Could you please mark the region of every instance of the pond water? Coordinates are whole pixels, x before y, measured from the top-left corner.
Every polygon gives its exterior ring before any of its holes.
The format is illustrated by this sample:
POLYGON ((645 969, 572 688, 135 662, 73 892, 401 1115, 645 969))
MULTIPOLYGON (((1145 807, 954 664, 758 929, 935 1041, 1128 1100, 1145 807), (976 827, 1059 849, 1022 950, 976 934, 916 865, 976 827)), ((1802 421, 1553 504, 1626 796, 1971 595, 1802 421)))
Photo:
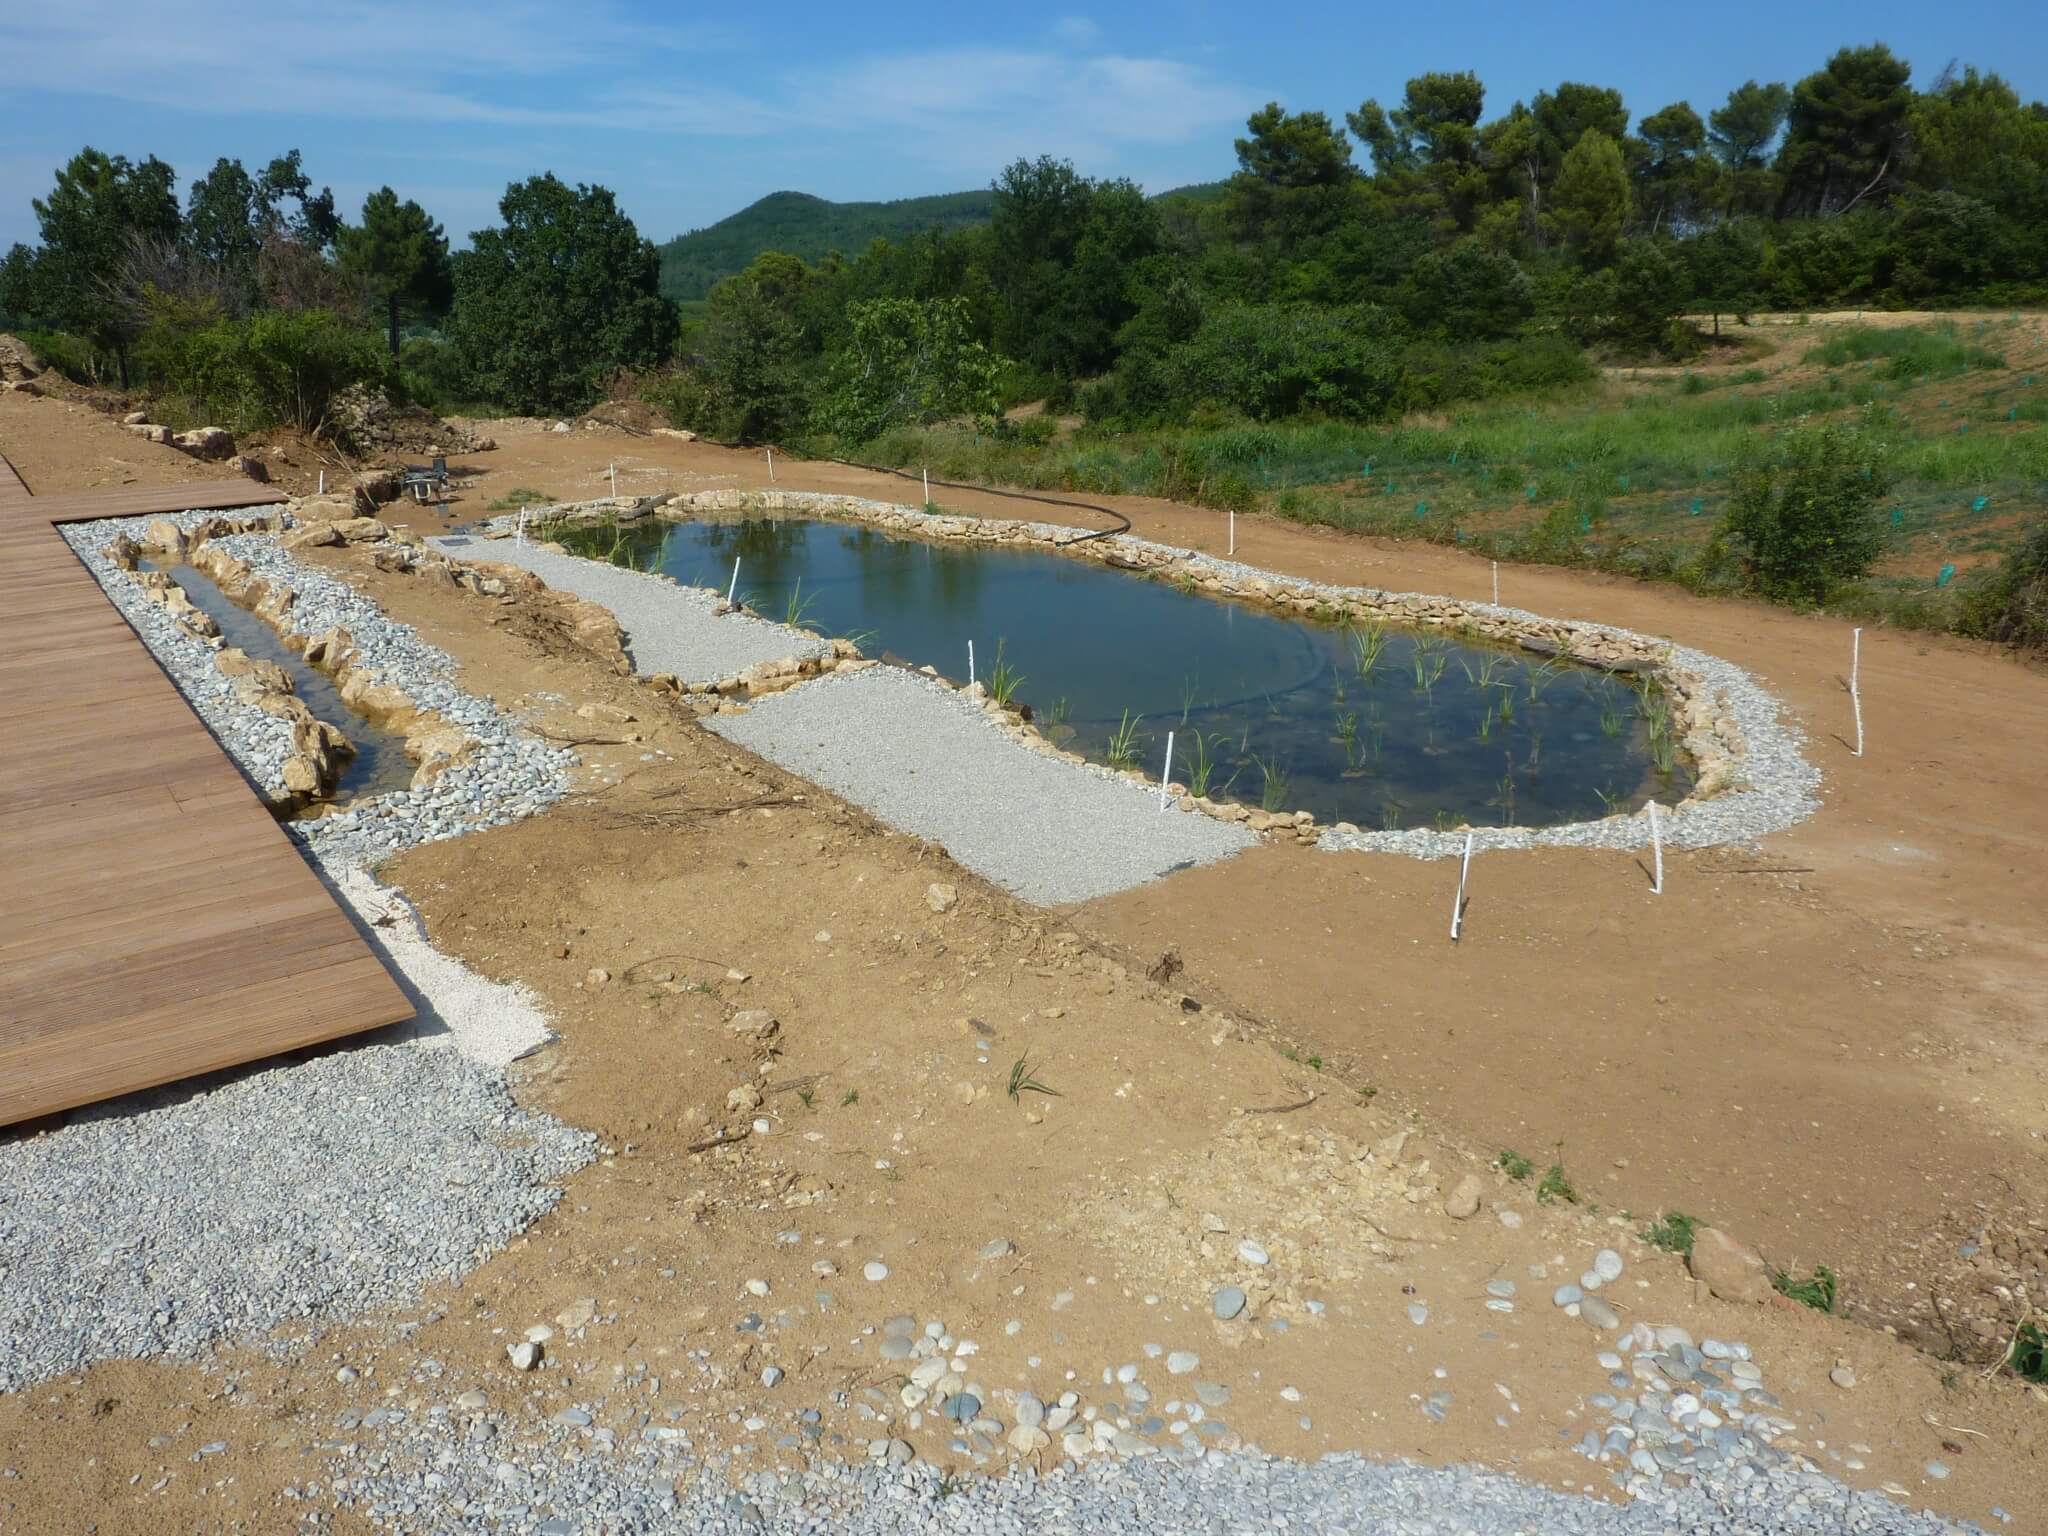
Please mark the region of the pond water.
POLYGON ((304 811, 311 815, 338 805, 408 787, 416 767, 405 754, 403 738, 376 726, 344 702, 334 681, 284 644, 270 625, 229 598, 210 577, 190 566, 142 560, 137 563, 142 570, 166 570, 194 605, 215 621, 225 641, 250 656, 278 664, 291 680, 293 690, 315 717, 340 729, 354 748, 354 755, 344 759, 332 795, 304 811))
POLYGON ((1357 629, 1287 617, 1055 553, 900 538, 854 523, 758 517, 576 529, 556 536, 572 550, 724 591, 737 555, 740 595, 761 615, 856 639, 867 655, 924 666, 964 682, 972 639, 979 680, 993 685, 999 663, 1017 674, 1014 697, 1052 739, 1097 761, 1136 766, 1158 779, 1169 729, 1175 734, 1173 778, 1211 796, 1353 822, 1369 830, 1458 824, 1542 826, 1682 799, 1691 783, 1658 691, 1599 671, 1390 627, 1357 629))

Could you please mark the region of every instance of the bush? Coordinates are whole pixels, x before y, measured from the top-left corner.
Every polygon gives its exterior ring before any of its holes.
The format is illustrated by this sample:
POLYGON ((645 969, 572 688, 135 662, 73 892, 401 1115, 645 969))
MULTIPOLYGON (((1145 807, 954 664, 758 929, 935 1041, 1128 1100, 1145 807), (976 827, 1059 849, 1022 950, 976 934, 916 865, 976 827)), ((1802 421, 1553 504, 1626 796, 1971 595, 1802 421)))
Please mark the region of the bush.
POLYGON ((1218 307, 1190 340, 1171 349, 1165 365, 1170 396, 1183 407, 1201 402, 1223 406, 1260 421, 1310 413, 1351 420, 1371 420, 1388 414, 1399 399, 1402 371, 1398 348, 1390 344, 1380 312, 1366 306, 1253 305, 1235 304, 1218 307))
POLYGON ((104 374, 99 353, 90 341, 73 333, 58 331, 23 331, 20 337, 39 357, 44 366, 77 383, 92 384, 100 382, 104 374))
POLYGON ((163 389, 188 397, 218 424, 236 432, 285 425, 309 432, 320 430, 333 397, 353 385, 387 389, 395 385, 390 357, 379 335, 348 325, 326 310, 263 310, 243 320, 220 318, 188 329, 168 317, 145 332, 137 351, 163 389))
POLYGON ((677 368, 640 375, 635 383, 638 396, 664 413, 672 426, 715 436, 719 428, 718 403, 714 386, 699 373, 691 369, 677 368))
POLYGON ((2048 518, 2037 522, 2019 546, 2007 554, 1989 578, 1966 594, 1958 627, 1965 634, 2031 649, 2048 649, 2048 518))
POLYGON ((1769 449, 1748 441, 1735 471, 1733 491, 1717 537, 1740 547, 1744 588, 1779 601, 1821 603, 1845 584, 1865 575, 1885 546, 1887 528, 1878 506, 1890 486, 1884 446, 1869 429, 1830 422, 1814 425, 1803 422, 1779 434, 1769 449))
POLYGON ((460 408, 477 402, 457 349, 442 337, 436 335, 411 337, 403 343, 398 368, 400 387, 407 398, 432 411, 442 414, 458 413, 460 408))

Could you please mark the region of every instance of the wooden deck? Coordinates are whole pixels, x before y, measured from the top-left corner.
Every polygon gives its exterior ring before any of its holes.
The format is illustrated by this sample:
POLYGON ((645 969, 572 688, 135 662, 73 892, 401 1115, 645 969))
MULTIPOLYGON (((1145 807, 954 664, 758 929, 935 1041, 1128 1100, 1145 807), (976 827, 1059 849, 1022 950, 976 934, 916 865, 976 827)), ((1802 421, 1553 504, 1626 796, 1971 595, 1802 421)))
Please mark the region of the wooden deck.
POLYGON ((396 981, 62 538, 51 521, 282 500, 276 491, 232 482, 35 499, 0 457, 0 1125, 405 1020, 413 1011, 396 981))

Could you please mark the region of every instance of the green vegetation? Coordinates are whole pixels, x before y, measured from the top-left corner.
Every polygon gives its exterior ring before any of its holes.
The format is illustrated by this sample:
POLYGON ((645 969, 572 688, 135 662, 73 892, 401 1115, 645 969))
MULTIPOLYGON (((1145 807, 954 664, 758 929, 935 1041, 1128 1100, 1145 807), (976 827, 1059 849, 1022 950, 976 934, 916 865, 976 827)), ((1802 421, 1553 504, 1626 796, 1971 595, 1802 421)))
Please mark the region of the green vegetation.
POLYGON ((559 499, 553 493, 520 486, 507 491, 487 504, 486 510, 496 512, 517 510, 523 507, 537 507, 555 505, 559 499))
POLYGON ((1006 658, 1006 638, 999 637, 996 660, 988 681, 988 692, 991 699, 1000 707, 1008 708, 1015 694, 1025 679, 1006 658))
POLYGON ((1781 1269, 1774 1269, 1771 1274, 1772 1285, 1782 1296, 1824 1313, 1835 1312, 1839 1297, 1839 1284, 1837 1275, 1826 1265, 1816 1265, 1808 1278, 1802 1280, 1781 1269))
POLYGON ((1569 1179, 1561 1162, 1553 1162, 1545 1171, 1537 1186, 1535 1194, 1539 1203, 1558 1203, 1579 1204, 1580 1196, 1569 1179))
POLYGON ((1638 1234, 1641 1240, 1651 1246, 1686 1257, 1690 1256, 1698 1228, 1707 1224, 1699 1218, 1677 1211, 1666 1211, 1655 1222, 1638 1234))
POLYGON ((2038 1384, 2048 1384, 2048 1338, 2039 1326, 2027 1321, 2016 1329, 2003 1358, 2002 1364, 2024 1380, 2038 1384))
POLYGON ((880 202, 835 202, 794 191, 778 191, 711 225, 667 241, 659 247, 661 293, 675 301, 702 300, 717 281, 741 271, 763 252, 783 252, 814 264, 835 252, 864 252, 874 241, 899 242, 932 232, 948 232, 988 221, 993 196, 983 190, 880 202))
POLYGON ((1496 1159, 1496 1165, 1509 1179, 1519 1182, 1527 1180, 1534 1171, 1534 1164, 1523 1155, 1511 1149, 1504 1149, 1496 1159))
POLYGON ((1008 1096, 1014 1101, 1021 1101, 1021 1094, 1028 1091, 1048 1096, 1061 1096, 1057 1091, 1040 1080, 1026 1057, 1019 1057, 1013 1065, 1009 1075, 1007 1090, 1008 1096))

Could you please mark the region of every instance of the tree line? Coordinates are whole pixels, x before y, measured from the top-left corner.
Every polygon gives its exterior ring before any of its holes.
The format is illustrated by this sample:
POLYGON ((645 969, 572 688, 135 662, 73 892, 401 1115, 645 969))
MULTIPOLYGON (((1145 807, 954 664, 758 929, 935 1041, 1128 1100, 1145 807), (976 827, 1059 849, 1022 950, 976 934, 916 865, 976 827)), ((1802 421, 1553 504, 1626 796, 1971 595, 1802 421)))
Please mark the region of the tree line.
POLYGON ((1038 397, 1107 425, 1171 425, 1204 410, 1263 421, 1306 416, 1352 420, 1579 380, 1599 357, 1689 356, 1712 344, 1723 319, 1756 309, 2028 302, 2048 294, 2048 111, 1992 74, 1952 69, 1915 91, 1907 62, 1878 44, 1845 48, 1796 84, 1745 81, 1704 114, 1681 101, 1635 117, 1618 89, 1569 81, 1488 117, 1485 86, 1472 72, 1420 74, 1392 104, 1368 99, 1341 116, 1268 104, 1250 116, 1229 178, 1202 193, 1150 200, 1128 180, 1090 178, 1052 157, 1016 161, 994 179, 991 220, 806 261, 771 251, 682 311, 658 295, 659 258, 606 189, 537 176, 508 187, 493 225, 458 251, 420 205, 380 188, 351 223, 290 151, 255 172, 223 158, 180 199, 170 166, 82 150, 34 205, 41 238, 0 260, 0 322, 26 328, 60 367, 313 427, 331 390, 364 381, 446 407, 577 410, 629 373, 680 422, 721 436, 862 442, 899 425, 970 416, 998 430, 1001 405, 1038 397))

